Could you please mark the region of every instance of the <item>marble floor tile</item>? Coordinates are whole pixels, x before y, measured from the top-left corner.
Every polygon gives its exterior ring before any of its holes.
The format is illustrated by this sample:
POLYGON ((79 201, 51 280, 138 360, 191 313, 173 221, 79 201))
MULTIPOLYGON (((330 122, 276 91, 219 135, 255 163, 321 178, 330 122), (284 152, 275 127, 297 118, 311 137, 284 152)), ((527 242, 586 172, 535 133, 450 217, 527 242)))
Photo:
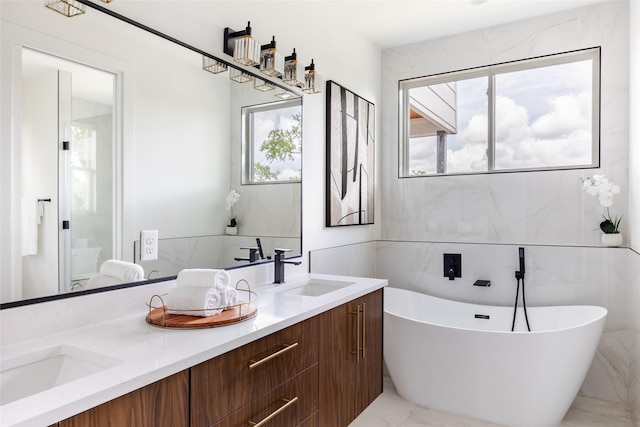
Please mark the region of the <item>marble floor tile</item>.
MULTIPOLYGON (((348 427, 499 427, 498 425, 457 415, 418 406, 399 397, 396 392, 391 381, 385 376, 383 393, 357 418, 348 427)), ((575 401, 562 422, 561 427, 633 427, 629 410, 623 405, 580 396, 575 401)))

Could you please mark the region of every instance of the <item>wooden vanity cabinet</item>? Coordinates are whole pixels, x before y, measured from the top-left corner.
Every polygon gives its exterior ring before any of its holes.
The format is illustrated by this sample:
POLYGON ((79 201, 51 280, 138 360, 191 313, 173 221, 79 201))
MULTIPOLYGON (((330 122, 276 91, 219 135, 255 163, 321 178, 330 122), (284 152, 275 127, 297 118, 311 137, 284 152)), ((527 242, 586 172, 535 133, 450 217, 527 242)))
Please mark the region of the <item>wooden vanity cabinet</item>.
POLYGON ((319 405, 319 426, 346 426, 358 416, 382 391, 382 335, 383 291, 381 289, 318 315, 320 321, 320 382, 319 405))
MULTIPOLYGON (((195 366, 191 368, 191 427, 209 427, 244 406, 247 414, 254 416, 256 400, 297 375, 318 363, 318 317, 316 316, 195 366)), ((313 404, 317 406, 318 381, 317 377, 312 383, 308 381, 295 386, 300 395, 316 396, 313 404)), ((284 394, 277 399, 286 398, 284 394)), ((308 413, 300 422, 312 413, 308 413)), ((306 397, 304 401, 310 400, 306 397)))
POLYGON ((271 418, 262 424, 266 427, 345 427, 359 415, 382 391, 382 327, 383 293, 380 289, 307 320, 301 322, 130 393, 58 423, 59 427, 118 427, 122 426, 163 427, 227 427, 246 426, 271 418))
POLYGON ((189 380, 188 371, 185 370, 88 410, 58 423, 59 427, 119 427, 123 426, 150 427, 187 427, 189 423, 189 380))

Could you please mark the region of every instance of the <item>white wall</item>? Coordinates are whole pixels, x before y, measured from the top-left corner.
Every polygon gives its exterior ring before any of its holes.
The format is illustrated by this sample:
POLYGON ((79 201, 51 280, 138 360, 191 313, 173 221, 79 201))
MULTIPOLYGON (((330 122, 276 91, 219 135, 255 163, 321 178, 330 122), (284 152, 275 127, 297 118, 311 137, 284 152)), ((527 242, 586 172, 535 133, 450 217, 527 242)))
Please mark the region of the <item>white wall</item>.
MULTIPOLYGON (((301 234, 302 207, 301 200, 301 183, 290 183, 247 185, 242 185, 242 147, 243 143, 242 128, 242 107, 259 105, 280 100, 273 95, 279 90, 260 92, 253 88, 253 81, 242 84, 234 84, 232 88, 230 115, 231 124, 230 137, 235 143, 231 145, 230 154, 230 188, 240 192, 241 196, 234 209, 234 213, 237 217, 239 234, 260 237, 272 236, 287 237, 295 237, 301 234)), ((292 247, 285 247, 293 250, 292 254, 301 255, 301 248, 299 242, 292 247)), ((255 240, 250 246, 256 246, 255 240)), ((221 265, 234 265, 230 263, 221 265)))
MULTIPOLYGON (((172 59, 184 54, 162 46, 150 39, 144 43, 142 52, 135 53, 133 43, 122 35, 129 25, 108 18, 108 25, 103 24, 104 16, 90 9, 83 16, 69 19, 55 14, 36 2, 8 2, 2 1, 2 18, 30 28, 45 28, 67 42, 88 50, 97 50, 129 65, 129 79, 123 84, 139 88, 130 99, 124 99, 125 123, 123 130, 124 141, 133 141, 133 147, 124 147, 125 187, 133 182, 134 190, 124 194, 124 204, 135 203, 136 207, 125 220, 124 229, 125 242, 136 239, 140 229, 159 229, 162 237, 218 233, 220 225, 226 222, 225 210, 218 209, 214 199, 219 195, 223 199, 229 188, 229 181, 217 180, 215 186, 210 186, 212 174, 228 167, 229 152, 211 143, 205 151, 196 152, 196 161, 181 165, 179 160, 196 150, 196 136, 209 130, 195 127, 208 122, 200 120, 204 115, 209 121, 205 126, 213 127, 215 120, 229 124, 228 103, 218 103, 219 79, 201 71, 195 77, 181 78, 188 71, 179 68, 166 71, 172 59), (183 117, 172 116, 158 109, 153 100, 143 103, 137 101, 150 94, 186 103, 183 117), (191 210, 192 220, 187 221, 178 213, 179 207, 199 202, 199 207, 191 210), (144 65, 137 66, 129 55, 142 56, 146 60, 144 65), (157 168, 151 172, 140 172, 150 164, 157 168), (211 225, 211 231, 201 225, 206 221, 211 225), (182 180, 168 178, 179 173, 182 180), (18 7, 29 9, 24 12, 16 12, 18 7), (208 91, 201 89, 207 84, 212 88, 208 91), (148 113, 152 107, 156 108, 153 114, 148 113)), ((357 35, 346 35, 348 28, 332 30, 320 35, 306 32, 303 21, 295 10, 280 6, 295 18, 283 26, 284 19, 272 20, 274 7, 267 7, 268 13, 252 13, 255 38, 268 40, 275 32, 280 50, 290 52, 295 46, 301 61, 309 62, 314 59, 319 73, 327 80, 334 78, 339 83, 379 106, 376 117, 380 118, 380 50, 357 35), (350 46, 343 48, 347 39, 350 46)), ((379 188, 376 194, 376 225, 327 229, 324 225, 325 199, 325 131, 324 127, 325 97, 324 93, 305 97, 303 120, 303 253, 310 249, 370 240, 378 237, 381 223, 379 188)), ((109 8, 211 53, 229 59, 221 50, 224 26, 244 27, 244 22, 227 18, 229 4, 213 2, 195 2, 190 4, 190 26, 179 18, 184 10, 184 2, 168 2, 154 3, 153 13, 149 13, 148 2, 113 2, 109 8)), ((193 53, 192 62, 184 65, 199 71, 201 57, 193 53)), ((229 133, 213 138, 214 142, 229 140, 229 133)), ((376 127, 380 136, 380 120, 376 120, 376 127)), ((295 271, 306 271, 306 263, 295 271)))
POLYGON ((632 337, 629 354, 629 401, 633 409, 633 415, 635 423, 640 425, 640 312, 635 306, 640 299, 640 236, 640 123, 637 119, 640 114, 640 2, 633 0, 630 4, 629 22, 630 32, 630 106, 629 110, 630 124, 630 135, 629 139, 630 149, 630 202, 629 213, 630 233, 630 245, 633 249, 629 254, 629 263, 630 291, 628 300, 630 317, 629 322, 630 333, 632 337))
POLYGON ((640 115, 640 3, 637 1, 630 1, 629 28, 630 26, 630 70, 629 74, 630 78, 630 105, 629 112, 630 122, 629 149, 630 189, 630 200, 629 215, 628 219, 630 231, 630 244, 636 251, 640 251, 640 123, 637 119, 640 115))
POLYGON ((12 225, 12 220, 19 221, 20 179, 13 178, 20 169, 20 106, 16 97, 11 96, 13 83, 20 75, 19 51, 22 45, 74 60, 119 74, 120 87, 125 95, 118 99, 124 120, 115 130, 119 144, 114 157, 123 161, 115 186, 119 192, 124 213, 117 230, 122 243, 122 257, 133 261, 133 242, 141 229, 158 229, 162 238, 213 234, 222 232, 226 219, 223 200, 229 189, 229 81, 202 71, 202 56, 96 12, 73 18, 66 18, 47 9, 39 2, 8 2, 2 1, 2 59, 4 79, 2 85, 2 174, 12 178, 2 181, 3 207, 2 237, 3 244, 2 283, 20 282, 14 266, 20 266, 11 256, 19 247, 19 234, 12 225), (141 34, 131 38, 131 31, 141 34))
MULTIPOLYGON (((179 17, 185 12, 182 2, 154 2, 154 12, 150 14, 147 2, 113 2, 108 7, 222 58, 231 60, 222 50, 224 28, 228 26, 236 30, 244 29, 247 18, 251 20, 254 37, 265 44, 275 34, 279 49, 286 53, 295 48, 300 61, 306 64, 314 60, 317 72, 326 80, 333 80, 376 105, 377 155, 376 176, 380 178, 381 160, 381 104, 380 95, 381 55, 380 50, 357 34, 350 33, 349 28, 336 26, 327 21, 327 31, 320 34, 309 32, 305 25, 306 20, 314 18, 314 8, 322 7, 322 3, 305 5, 304 11, 288 2, 251 2, 251 13, 237 8, 237 4, 229 1, 213 2, 193 2, 189 4, 189 26, 185 26, 179 17)), ((380 182, 378 178, 376 193, 376 225, 362 226, 325 228, 325 93, 315 95, 305 95, 303 102, 303 182, 302 186, 303 220, 303 254, 309 250, 375 239, 379 236, 381 223, 380 182)), ((304 265, 295 270, 303 272, 306 268, 306 259, 304 265)))
POLYGON ((629 52, 628 1, 595 5, 449 37, 386 50, 383 54, 383 137, 385 161, 383 165, 383 239, 391 241, 378 244, 375 274, 388 279, 394 285, 458 300, 503 305, 511 304, 515 293, 513 273, 518 267, 517 246, 525 246, 527 256, 527 300, 531 305, 598 304, 609 310, 606 328, 593 364, 582 389, 584 395, 631 405, 638 411, 638 389, 639 358, 629 349, 636 348, 638 340, 630 332, 630 319, 636 311, 638 282, 632 270, 636 254, 624 248, 601 248, 598 225, 603 212, 597 201, 580 190, 579 177, 602 173, 621 186, 622 191, 614 201, 614 214, 623 215, 622 233, 628 246, 635 215, 627 203, 637 191, 629 177, 629 52), (397 82, 402 79, 584 48, 601 45, 601 168, 585 170, 401 179, 397 178, 398 143, 397 82), (463 277, 452 282, 443 277, 442 255, 446 252, 462 253, 463 277), (471 286, 476 279, 492 280, 492 287, 483 289, 471 286))
MULTIPOLYGON (((13 295, 11 299, 33 298, 58 292, 58 205, 56 196, 58 192, 58 144, 57 137, 58 133, 59 105, 58 99, 59 85, 58 70, 39 68, 23 82, 22 91, 26 113, 22 117, 23 124, 22 167, 22 196, 30 199, 51 198, 51 203, 43 203, 43 216, 37 228, 38 239, 37 254, 22 256, 22 295, 13 295)), ((8 287, 2 286, 1 292, 5 293, 8 287)), ((3 302, 7 296, 3 295, 3 302)))
POLYGON ((600 232, 598 228, 603 211, 595 199, 580 189, 579 177, 601 172, 623 189, 615 198, 612 213, 625 216, 621 226, 626 243, 629 238, 629 228, 627 203, 629 187, 628 174, 628 6, 626 2, 613 2, 568 11, 416 44, 389 49, 383 51, 383 156, 385 160, 382 173, 383 223, 382 237, 388 239, 466 242, 561 245, 600 245, 600 232), (601 45, 601 169, 399 179, 397 171, 398 157, 397 80, 585 48, 601 45))

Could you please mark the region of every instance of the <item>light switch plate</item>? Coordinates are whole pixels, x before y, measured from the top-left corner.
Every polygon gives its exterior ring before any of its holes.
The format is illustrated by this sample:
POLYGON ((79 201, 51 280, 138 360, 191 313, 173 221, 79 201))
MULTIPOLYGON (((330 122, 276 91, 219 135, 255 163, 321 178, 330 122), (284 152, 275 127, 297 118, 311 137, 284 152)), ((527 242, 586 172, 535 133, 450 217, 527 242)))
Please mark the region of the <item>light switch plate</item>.
POLYGON ((140 234, 141 251, 140 258, 141 261, 149 261, 158 259, 158 230, 142 230, 140 234))

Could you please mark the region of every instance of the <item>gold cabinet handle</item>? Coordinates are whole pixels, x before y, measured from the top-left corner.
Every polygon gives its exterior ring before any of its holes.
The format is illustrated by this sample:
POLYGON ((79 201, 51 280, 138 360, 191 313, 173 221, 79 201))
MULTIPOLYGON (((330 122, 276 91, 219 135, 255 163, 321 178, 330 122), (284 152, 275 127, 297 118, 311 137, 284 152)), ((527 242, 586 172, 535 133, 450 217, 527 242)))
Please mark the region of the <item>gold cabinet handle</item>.
POLYGON ((356 315, 356 343, 355 350, 352 350, 352 354, 356 354, 356 359, 359 364, 360 360, 360 354, 362 350, 361 345, 361 333, 362 317, 361 319, 362 313, 361 307, 358 303, 356 311, 351 312, 352 315, 356 315))
POLYGON ((365 359, 366 355, 365 353, 366 351, 366 329, 365 331, 366 325, 366 303, 363 303, 362 306, 362 359, 365 359))
POLYGON ((277 357, 298 346, 298 342, 295 343, 288 345, 286 343, 282 349, 258 361, 250 360, 249 367, 250 370, 261 365, 277 357))
POLYGON ((285 404, 266 417, 258 423, 252 422, 254 421, 249 421, 248 424, 253 427, 259 427, 265 424, 280 413, 285 410, 292 405, 298 400, 297 396, 289 400, 283 398, 282 400, 285 404))

